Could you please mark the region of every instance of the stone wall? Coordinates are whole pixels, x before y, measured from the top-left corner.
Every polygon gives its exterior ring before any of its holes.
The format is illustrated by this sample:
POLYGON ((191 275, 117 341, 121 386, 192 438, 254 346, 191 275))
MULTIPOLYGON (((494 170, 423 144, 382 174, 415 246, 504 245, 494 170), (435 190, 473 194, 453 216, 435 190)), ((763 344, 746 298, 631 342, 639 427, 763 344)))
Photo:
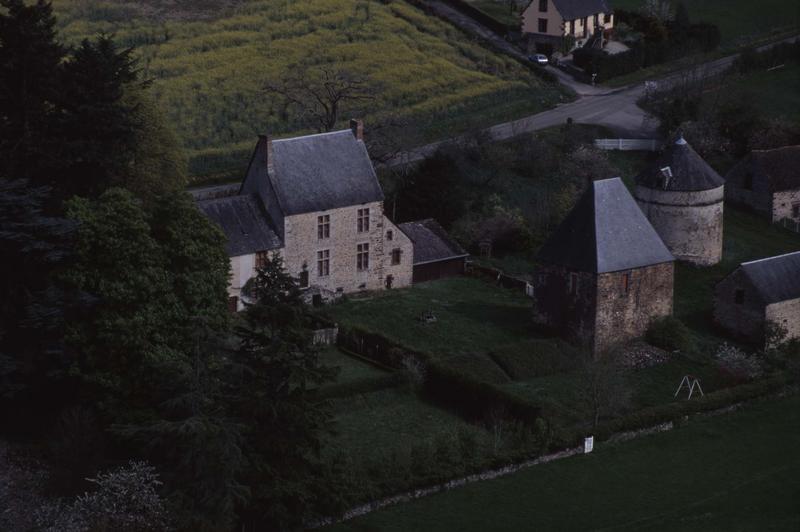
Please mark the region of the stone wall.
POLYGON ((753 180, 751 189, 745 189, 742 180, 742 176, 734 175, 729 178, 726 182, 725 189, 725 199, 731 203, 749 208, 768 217, 771 216, 772 204, 772 195, 767 185, 763 180, 755 179, 753 180))
POLYGON ((709 190, 688 192, 666 191, 637 186, 635 190, 635 196, 638 204, 668 248, 677 259, 700 265, 712 265, 721 261, 723 240, 723 212, 724 186, 709 190))
POLYGON ((772 221, 777 222, 783 219, 787 218, 795 221, 800 222, 800 212, 797 216, 793 216, 793 205, 800 205, 800 189, 796 190, 777 192, 773 195, 772 212, 772 221))
POLYGON ((386 288, 386 276, 392 275, 392 287, 408 286, 411 282, 413 254, 413 246, 410 240, 383 216, 383 206, 380 201, 366 204, 285 217, 285 234, 283 254, 286 267, 291 275, 299 277, 304 270, 308 271, 309 284, 334 292, 347 293, 362 290, 377 290, 386 288), (357 268, 357 244, 369 244, 369 267, 361 272, 357 268), (330 215, 330 237, 318 239, 318 219, 320 215, 330 215), (329 252, 329 275, 319 276, 317 252, 324 250, 329 252), (370 221, 368 231, 359 233, 357 229, 358 210, 368 208, 370 221), (396 248, 401 249, 401 264, 391 266, 391 251, 396 248), (392 241, 385 240, 387 230, 392 230, 392 241))
POLYGON ((754 287, 741 269, 738 269, 715 286, 713 317, 716 323, 727 330, 732 336, 755 342, 759 342, 763 340, 765 313, 764 305, 760 300, 754 287), (741 303, 736 302, 736 290, 741 290, 741 303))
POLYGON ((255 275, 255 254, 249 254, 247 255, 235 256, 230 258, 231 270, 231 276, 228 288, 228 292, 229 296, 241 297, 241 289, 247 281, 255 275))
POLYGON ((556 330, 567 339, 576 340, 587 347, 591 346, 595 328, 596 280, 595 275, 585 272, 574 272, 560 266, 546 265, 539 268, 534 275, 534 307, 533 318, 535 323, 556 330), (573 273, 577 275, 578 283, 577 289, 570 293, 569 286, 569 276, 573 273))
POLYGON ((765 317, 766 321, 775 323, 786 329, 787 333, 786 339, 800 338, 800 298, 767 305, 765 312, 765 317))
POLYGON ((631 270, 600 274, 597 280, 597 295, 594 342, 592 347, 595 354, 602 354, 617 345, 645 334, 650 324, 657 318, 671 315, 673 308, 674 263, 670 262, 631 270), (628 274, 627 291, 625 278, 628 274))

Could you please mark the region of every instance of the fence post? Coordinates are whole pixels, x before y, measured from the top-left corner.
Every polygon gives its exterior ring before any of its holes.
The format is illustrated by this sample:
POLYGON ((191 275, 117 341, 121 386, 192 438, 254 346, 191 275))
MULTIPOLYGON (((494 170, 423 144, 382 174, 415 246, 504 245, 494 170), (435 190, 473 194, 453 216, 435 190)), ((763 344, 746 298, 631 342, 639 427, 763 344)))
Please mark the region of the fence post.
POLYGON ((620 137, 618 140, 618 149, 621 150, 622 150, 622 140, 620 137))

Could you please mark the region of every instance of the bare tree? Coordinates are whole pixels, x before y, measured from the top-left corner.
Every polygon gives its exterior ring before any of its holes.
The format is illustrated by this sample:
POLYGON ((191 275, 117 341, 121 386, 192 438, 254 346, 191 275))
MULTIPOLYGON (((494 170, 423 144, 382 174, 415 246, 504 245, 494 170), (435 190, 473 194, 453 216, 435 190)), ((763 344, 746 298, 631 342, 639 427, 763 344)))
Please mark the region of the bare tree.
POLYGON ((596 429, 601 418, 615 415, 624 410, 630 402, 630 390, 621 365, 615 356, 610 354, 604 357, 597 359, 587 355, 582 362, 579 372, 578 396, 590 414, 593 429, 596 429))
POLYGON ((264 88, 267 92, 281 96, 287 107, 295 107, 301 117, 311 119, 319 132, 331 131, 336 125, 343 105, 347 102, 365 101, 374 99, 374 89, 365 78, 355 76, 346 71, 323 68, 313 72, 303 70, 279 83, 269 83, 264 88))

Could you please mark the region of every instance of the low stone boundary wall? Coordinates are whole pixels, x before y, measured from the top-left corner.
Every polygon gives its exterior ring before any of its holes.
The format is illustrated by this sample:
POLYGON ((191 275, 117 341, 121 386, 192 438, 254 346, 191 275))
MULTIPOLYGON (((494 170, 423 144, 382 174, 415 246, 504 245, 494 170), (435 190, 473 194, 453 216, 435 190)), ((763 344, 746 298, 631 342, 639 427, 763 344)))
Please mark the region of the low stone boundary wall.
POLYGON ((656 151, 660 149, 662 144, 660 140, 654 139, 595 139, 594 143, 595 147, 604 150, 639 151, 656 151))

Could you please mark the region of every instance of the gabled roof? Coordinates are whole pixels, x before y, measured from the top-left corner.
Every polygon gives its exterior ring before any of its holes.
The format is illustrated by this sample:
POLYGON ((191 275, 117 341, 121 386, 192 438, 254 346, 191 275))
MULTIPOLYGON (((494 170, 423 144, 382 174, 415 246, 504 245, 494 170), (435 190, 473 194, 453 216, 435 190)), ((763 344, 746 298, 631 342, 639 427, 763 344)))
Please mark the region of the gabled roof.
POLYGON ((768 304, 783 301, 800 298, 800 251, 791 253, 757 260, 740 264, 741 268, 755 287, 764 302, 768 304))
POLYGON ((399 224, 398 228, 409 237, 414 246, 413 264, 415 265, 465 257, 468 255, 462 247, 450 237, 444 229, 432 218, 423 220, 399 224))
POLYGON ((613 178, 593 182, 553 234, 540 249, 537 261, 560 265, 575 270, 593 273, 605 273, 654 265, 675 260, 619 178, 613 178))
MULTIPOLYGON (((606 0, 551 0, 564 20, 572 20, 600 13, 610 13, 612 10, 606 0)), ((538 6, 538 2, 535 0, 532 3, 538 6)))
POLYGON ((669 191, 697 191, 714 189, 724 185, 724 179, 699 156, 682 137, 675 142, 669 145, 659 158, 642 172, 635 180, 638 185, 650 188, 669 191))
POLYGON ((235 256, 251 254, 256 252, 281 248, 282 242, 271 226, 258 198, 253 195, 237 195, 228 197, 199 201, 198 206, 207 217, 220 226, 227 238, 226 250, 229 256, 235 256))
POLYGON ((775 192, 800 189, 800 145, 795 146, 789 146, 768 150, 754 150, 734 167, 726 176, 727 180, 736 179, 747 173, 751 173, 754 180, 764 180, 770 191, 775 192))
MULTIPOLYGON (((283 215, 290 215, 321 211, 383 200, 383 194, 364 142, 355 138, 351 129, 272 141, 272 165, 274 169, 269 176, 283 215)), ((266 143, 260 141, 255 158, 266 161, 266 143)))

